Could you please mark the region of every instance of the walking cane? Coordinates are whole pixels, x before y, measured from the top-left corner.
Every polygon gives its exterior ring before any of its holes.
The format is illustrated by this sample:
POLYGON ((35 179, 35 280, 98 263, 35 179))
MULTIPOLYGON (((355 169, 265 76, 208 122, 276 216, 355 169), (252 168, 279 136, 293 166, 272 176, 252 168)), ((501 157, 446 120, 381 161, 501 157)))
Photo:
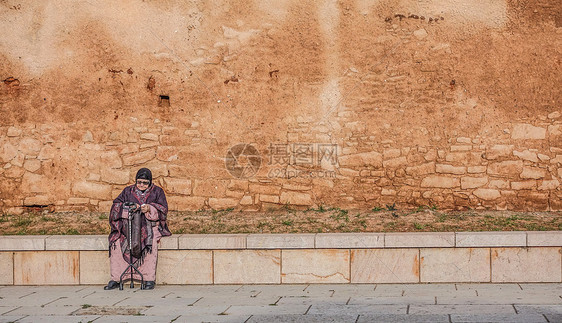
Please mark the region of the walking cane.
POLYGON ((123 284, 124 286, 123 278, 127 273, 127 272, 131 267, 130 276, 130 288, 134 288, 133 274, 133 270, 138 273, 141 278, 141 284, 140 289, 144 289, 144 278, 142 274, 134 265, 132 258, 133 258, 132 251, 132 220, 134 216, 140 216, 140 214, 136 214, 137 208, 135 203, 129 202, 124 203, 124 209, 126 209, 128 213, 128 236, 129 256, 128 265, 121 275, 119 285, 119 290, 123 290, 123 284))

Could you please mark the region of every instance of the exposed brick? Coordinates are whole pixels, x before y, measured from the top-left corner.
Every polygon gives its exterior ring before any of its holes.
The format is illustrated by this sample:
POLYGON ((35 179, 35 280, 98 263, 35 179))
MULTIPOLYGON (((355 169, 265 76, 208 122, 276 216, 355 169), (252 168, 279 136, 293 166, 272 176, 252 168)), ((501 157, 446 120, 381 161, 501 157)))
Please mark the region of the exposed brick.
POLYGON ((281 190, 281 187, 274 185, 266 185, 250 183, 249 186, 249 190, 251 193, 255 193, 271 195, 279 195, 281 190))
POLYGON ((386 149, 383 151, 383 155, 384 159, 388 159, 395 158, 399 157, 401 154, 401 150, 399 149, 386 149))
POLYGON ((164 189, 165 189, 167 193, 185 195, 191 195, 192 184, 191 180, 183 178, 176 178, 166 177, 168 178, 163 178, 164 185, 164 189))
POLYGON ((554 180, 547 180, 541 181, 540 185, 538 186, 538 190, 555 190, 560 186, 560 182, 556 179, 552 179, 554 180))
POLYGON ((200 209, 204 207, 206 198, 202 197, 184 196, 167 196, 167 200, 170 210, 185 211, 195 211, 200 209))
POLYGON ((112 187, 111 185, 95 183, 81 181, 74 184, 72 189, 75 195, 82 197, 86 197, 96 199, 108 200, 112 198, 112 187))
POLYGON ((492 188, 505 189, 510 187, 510 185, 508 181, 502 180, 491 180, 489 184, 489 187, 492 188))
POLYGON ((470 173, 472 174, 479 173, 485 173, 487 168, 486 166, 469 166, 467 170, 469 174, 470 173))
POLYGON ((238 201, 237 199, 229 198, 209 198, 209 205, 211 208, 216 210, 219 209, 233 208, 237 206, 238 206, 238 201))
POLYGON ((311 194, 307 193, 299 192, 288 191, 290 192, 282 192, 280 198, 280 204, 302 205, 309 206, 314 204, 312 200, 311 194))
POLYGON ((259 200, 260 202, 275 203, 279 203, 279 196, 275 195, 259 194, 259 200))
POLYGON ((502 157, 510 156, 512 154, 514 147, 513 145, 495 145, 490 148, 490 149, 486 151, 486 158, 490 160, 493 160, 502 157))
POLYGON ((403 156, 403 157, 396 158, 388 160, 383 161, 383 167, 388 168, 394 168, 402 166, 407 164, 407 158, 403 156))

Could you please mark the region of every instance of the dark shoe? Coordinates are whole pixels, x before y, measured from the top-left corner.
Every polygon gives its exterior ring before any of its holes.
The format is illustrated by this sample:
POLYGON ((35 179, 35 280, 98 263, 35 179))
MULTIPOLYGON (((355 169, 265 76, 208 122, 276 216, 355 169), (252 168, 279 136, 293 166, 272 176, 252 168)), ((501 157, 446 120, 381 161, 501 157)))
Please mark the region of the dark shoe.
POLYGON ((111 290, 119 287, 119 283, 115 281, 111 280, 108 283, 108 285, 104 287, 104 290, 111 290))
POLYGON ((155 281, 146 281, 144 284, 144 289, 146 290, 150 290, 154 289, 155 285, 155 281))

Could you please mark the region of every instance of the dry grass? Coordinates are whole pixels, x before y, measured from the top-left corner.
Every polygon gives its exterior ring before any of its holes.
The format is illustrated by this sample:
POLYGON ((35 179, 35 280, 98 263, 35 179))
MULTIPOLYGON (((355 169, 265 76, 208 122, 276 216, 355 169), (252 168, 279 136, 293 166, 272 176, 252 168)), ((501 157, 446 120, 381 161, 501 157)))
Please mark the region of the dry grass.
MULTIPOLYGON (((362 210, 348 210, 337 208, 320 207, 316 209, 296 210, 286 207, 281 209, 262 212, 241 212, 230 209, 224 210, 203 210, 191 212, 170 212, 168 219, 171 230, 174 234, 189 233, 305 233, 338 232, 384 232, 481 231, 541 231, 562 229, 562 212, 523 212, 501 211, 442 211, 430 208, 419 208, 415 210, 395 210, 393 206, 388 206, 384 209, 362 210)), ((109 234, 108 214, 99 212, 50 212, 37 210, 21 215, 4 214, 0 216, 0 235, 75 234, 109 234)))

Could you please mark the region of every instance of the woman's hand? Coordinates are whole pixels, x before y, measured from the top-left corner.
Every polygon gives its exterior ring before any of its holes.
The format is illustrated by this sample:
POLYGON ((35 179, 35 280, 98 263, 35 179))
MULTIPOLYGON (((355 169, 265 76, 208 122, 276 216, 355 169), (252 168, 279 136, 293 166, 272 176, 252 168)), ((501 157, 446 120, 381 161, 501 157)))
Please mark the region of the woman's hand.
POLYGON ((150 210, 150 206, 148 204, 145 204, 141 205, 141 211, 144 213, 148 213, 150 210))

